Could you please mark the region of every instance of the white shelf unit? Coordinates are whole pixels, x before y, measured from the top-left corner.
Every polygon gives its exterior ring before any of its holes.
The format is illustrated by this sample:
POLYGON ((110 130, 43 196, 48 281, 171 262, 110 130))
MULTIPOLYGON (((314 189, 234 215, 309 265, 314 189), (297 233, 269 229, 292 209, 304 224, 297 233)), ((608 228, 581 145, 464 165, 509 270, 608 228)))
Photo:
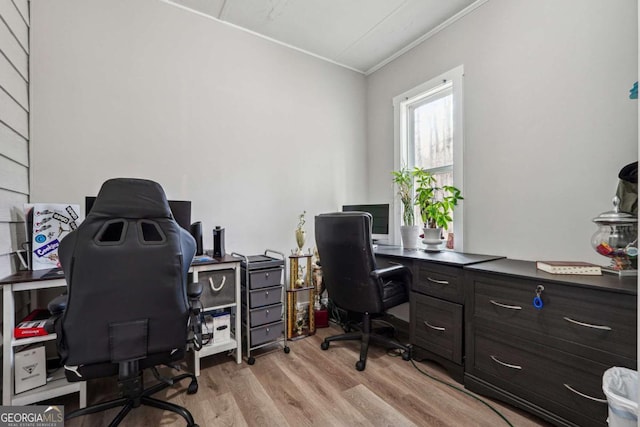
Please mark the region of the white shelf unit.
MULTIPOLYGON (((189 272, 192 276, 192 281, 197 282, 201 279, 200 276, 204 273, 233 270, 234 284, 233 302, 226 302, 219 304, 213 303, 203 303, 203 311, 210 311, 220 309, 228 309, 235 310, 236 314, 240 312, 240 259, 227 255, 222 258, 217 258, 214 262, 191 265, 189 272)), ((240 331, 240 316, 230 316, 235 319, 235 326, 232 330, 231 337, 229 341, 217 344, 209 344, 204 346, 198 351, 194 351, 194 375, 200 376, 200 359, 209 356, 227 351, 231 351, 235 353, 236 363, 240 364, 242 361, 242 355, 240 331)), ((203 289, 203 295, 209 290, 203 289)))
POLYGON ((14 339, 13 334, 15 323, 15 293, 28 291, 32 294, 30 300, 31 309, 36 308, 37 301, 35 291, 42 289, 65 287, 66 283, 64 279, 41 280, 34 275, 33 280, 10 282, 3 282, 3 317, 2 334, 3 356, 2 406, 21 405, 26 405, 77 392, 79 393, 79 408, 86 408, 86 381, 69 383, 64 377, 64 371, 60 370, 57 376, 50 380, 44 385, 18 394, 14 393, 14 384, 15 348, 20 346, 48 341, 57 339, 55 334, 45 336, 14 339))

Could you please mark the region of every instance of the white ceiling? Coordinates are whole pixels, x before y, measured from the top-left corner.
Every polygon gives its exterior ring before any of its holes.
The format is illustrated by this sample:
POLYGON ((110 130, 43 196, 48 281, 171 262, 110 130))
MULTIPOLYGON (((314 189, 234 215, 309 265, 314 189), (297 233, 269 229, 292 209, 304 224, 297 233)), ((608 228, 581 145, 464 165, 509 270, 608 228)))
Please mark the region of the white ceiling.
POLYGON ((162 0, 168 3, 183 7, 244 29, 357 71, 368 74, 376 70, 465 14, 488 0, 162 0))

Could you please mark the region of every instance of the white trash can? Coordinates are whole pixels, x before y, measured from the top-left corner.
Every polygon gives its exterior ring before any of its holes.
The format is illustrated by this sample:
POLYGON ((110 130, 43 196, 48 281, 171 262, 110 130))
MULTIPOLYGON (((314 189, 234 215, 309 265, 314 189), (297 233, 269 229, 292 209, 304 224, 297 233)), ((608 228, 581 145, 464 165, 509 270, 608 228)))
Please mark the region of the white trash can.
POLYGON ((608 418, 607 420, 609 427, 638 427, 638 372, 634 370, 621 367, 613 367, 605 371, 603 378, 603 390, 608 402, 608 418))

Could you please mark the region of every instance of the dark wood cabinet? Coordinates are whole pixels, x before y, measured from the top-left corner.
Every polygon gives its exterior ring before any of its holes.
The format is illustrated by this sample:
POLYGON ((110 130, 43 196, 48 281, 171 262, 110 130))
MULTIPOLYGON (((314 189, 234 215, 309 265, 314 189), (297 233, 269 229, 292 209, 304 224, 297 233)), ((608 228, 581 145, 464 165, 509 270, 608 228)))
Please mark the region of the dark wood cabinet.
POLYGON ((602 390, 602 376, 605 370, 613 366, 623 366, 636 370, 637 316, 637 279, 612 276, 560 276, 537 271, 533 262, 504 259, 465 267, 465 387, 473 391, 500 399, 531 412, 557 425, 566 426, 606 426, 607 402, 602 390), (532 304, 538 288, 543 287, 541 294, 543 307, 538 309, 532 304))

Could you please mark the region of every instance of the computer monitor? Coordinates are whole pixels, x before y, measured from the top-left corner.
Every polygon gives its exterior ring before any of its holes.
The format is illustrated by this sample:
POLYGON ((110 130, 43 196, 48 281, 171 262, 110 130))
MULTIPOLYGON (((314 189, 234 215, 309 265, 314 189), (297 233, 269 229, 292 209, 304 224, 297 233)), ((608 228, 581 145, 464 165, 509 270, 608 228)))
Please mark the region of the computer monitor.
MULTIPOLYGON (((187 201, 169 200, 168 202, 173 216, 175 220, 181 227, 187 231, 190 231, 191 219, 191 201, 187 201)), ((87 196, 85 199, 85 216, 88 215, 96 199, 96 196, 87 196)))
POLYGON ((342 205, 342 212, 354 211, 369 212, 372 216, 372 239, 375 241, 389 241, 389 228, 390 204, 361 204, 359 205, 342 205))

